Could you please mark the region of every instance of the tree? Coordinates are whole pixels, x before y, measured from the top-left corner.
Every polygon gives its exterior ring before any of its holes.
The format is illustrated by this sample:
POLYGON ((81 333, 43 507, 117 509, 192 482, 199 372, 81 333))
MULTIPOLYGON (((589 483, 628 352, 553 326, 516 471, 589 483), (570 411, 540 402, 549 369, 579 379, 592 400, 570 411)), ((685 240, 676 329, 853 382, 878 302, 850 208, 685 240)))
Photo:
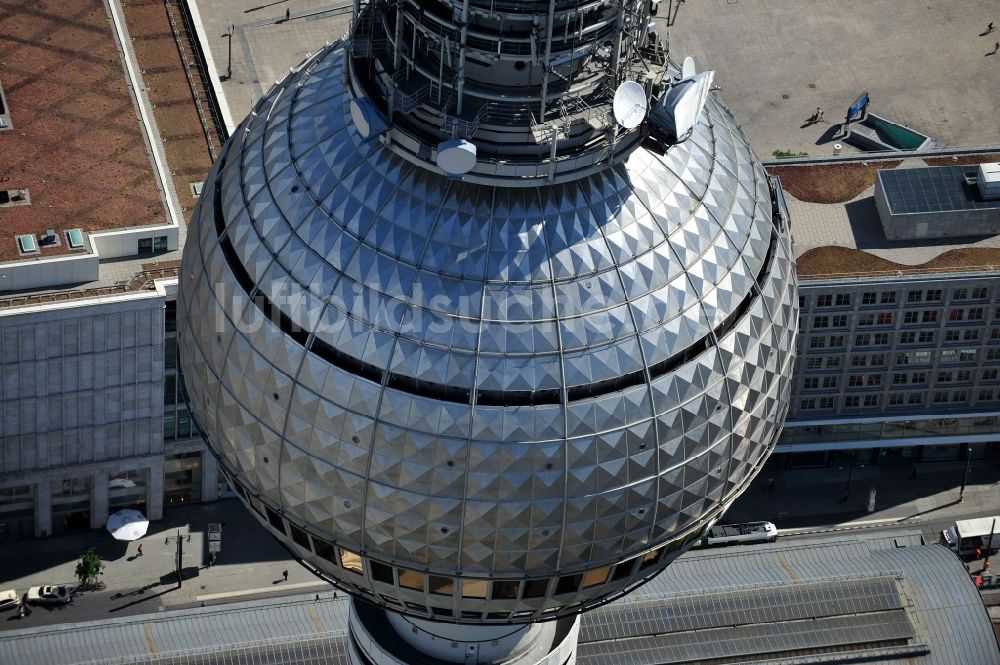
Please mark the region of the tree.
POLYGON ((75 572, 76 576, 80 582, 80 587, 84 589, 97 587, 97 579, 104 569, 104 565, 100 557, 96 552, 94 548, 89 548, 81 557, 77 564, 75 572))

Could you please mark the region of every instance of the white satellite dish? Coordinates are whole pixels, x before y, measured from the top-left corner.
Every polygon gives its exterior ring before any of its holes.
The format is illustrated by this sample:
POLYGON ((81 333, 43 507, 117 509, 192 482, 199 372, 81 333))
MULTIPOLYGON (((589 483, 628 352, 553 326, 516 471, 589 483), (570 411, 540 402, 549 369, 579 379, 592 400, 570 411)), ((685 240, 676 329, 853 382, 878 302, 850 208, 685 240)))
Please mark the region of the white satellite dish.
POLYGON ((352 120, 361 136, 365 139, 382 134, 388 130, 388 126, 383 119, 379 112, 367 98, 361 97, 359 98, 352 98, 350 104, 350 112, 352 120))
POLYGON ((671 141, 684 139, 697 123, 704 107, 714 78, 714 72, 710 70, 696 75, 691 79, 674 84, 653 111, 650 120, 653 127, 671 141))
POLYGON ((645 91, 639 83, 634 81, 624 81, 616 90, 613 101, 613 113, 616 121, 626 129, 632 129, 638 126, 645 117, 648 107, 645 91))
POLYGON ((714 75, 714 71, 706 71, 695 76, 685 87, 673 106, 673 115, 676 135, 679 139, 684 136, 695 126, 707 100, 708 95, 714 75))
POLYGON ((683 60, 681 76, 682 80, 686 80, 694 78, 696 72, 694 60, 689 56, 683 60))
POLYGON ((436 161, 438 167, 451 177, 460 177, 473 169, 477 161, 477 145, 463 139, 453 139, 439 143, 436 161))

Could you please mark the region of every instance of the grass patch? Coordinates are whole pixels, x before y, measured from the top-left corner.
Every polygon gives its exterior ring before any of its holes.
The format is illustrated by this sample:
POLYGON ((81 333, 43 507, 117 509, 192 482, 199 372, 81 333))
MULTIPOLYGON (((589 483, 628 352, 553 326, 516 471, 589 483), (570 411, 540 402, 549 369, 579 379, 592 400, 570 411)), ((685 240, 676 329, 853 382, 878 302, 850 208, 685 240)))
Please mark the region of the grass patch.
POLYGON ((776 150, 771 154, 776 158, 781 159, 786 158, 807 157, 809 153, 805 152, 794 152, 786 150, 776 150))
POLYGON ((857 275, 867 273, 885 274, 900 271, 911 274, 923 271, 934 272, 959 272, 965 270, 977 270, 994 266, 1000 268, 1000 248, 977 247, 949 250, 923 264, 915 265, 899 264, 858 249, 835 246, 827 246, 808 250, 797 259, 797 273, 802 278, 818 278, 839 275, 857 275))
POLYGON ((900 160, 862 163, 839 163, 835 164, 769 167, 769 172, 780 177, 783 189, 800 201, 825 204, 842 203, 852 200, 874 184, 877 170, 882 169, 892 169, 900 165, 900 160))
POLYGON ((950 157, 926 158, 922 160, 930 166, 947 166, 964 165, 996 162, 1000 162, 1000 153, 982 153, 984 154, 954 156, 950 157))

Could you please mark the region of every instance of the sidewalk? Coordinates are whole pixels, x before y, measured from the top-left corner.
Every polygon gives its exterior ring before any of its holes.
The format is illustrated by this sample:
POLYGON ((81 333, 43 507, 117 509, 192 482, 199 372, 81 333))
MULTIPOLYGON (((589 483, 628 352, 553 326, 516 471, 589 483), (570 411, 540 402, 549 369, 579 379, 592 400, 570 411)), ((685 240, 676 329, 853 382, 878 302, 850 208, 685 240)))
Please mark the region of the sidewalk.
POLYGON ((77 584, 74 572, 80 554, 93 546, 104 560, 105 569, 101 579, 106 589, 82 593, 70 606, 35 612, 23 621, 0 621, 0 630, 139 613, 249 599, 253 596, 296 593, 322 593, 325 597, 333 593, 333 588, 304 569, 262 528, 235 498, 167 509, 162 520, 152 523, 146 537, 131 543, 116 542, 103 530, 36 540, 10 541, 0 548, 0 590, 14 588, 22 594, 31 586, 42 584, 77 584), (215 566, 208 566, 207 525, 212 522, 223 522, 222 549, 215 566), (173 539, 179 532, 182 536, 184 581, 177 589, 175 566, 177 547, 173 539), (143 544, 143 557, 136 556, 139 542, 143 544), (289 574, 286 582, 282 574, 286 569, 289 574), (58 619, 47 615, 58 612, 58 619))
POLYGON ((971 515, 990 515, 1000 513, 1000 460, 973 460, 963 502, 958 502, 960 487, 965 468, 965 462, 871 465, 855 467, 851 473, 848 493, 848 470, 843 468, 799 469, 785 470, 772 463, 767 464, 743 496, 736 500, 724 519, 728 522, 769 520, 782 529, 853 523, 857 524, 900 521, 949 521, 971 515), (875 510, 868 512, 869 493, 872 488, 876 491, 875 510))

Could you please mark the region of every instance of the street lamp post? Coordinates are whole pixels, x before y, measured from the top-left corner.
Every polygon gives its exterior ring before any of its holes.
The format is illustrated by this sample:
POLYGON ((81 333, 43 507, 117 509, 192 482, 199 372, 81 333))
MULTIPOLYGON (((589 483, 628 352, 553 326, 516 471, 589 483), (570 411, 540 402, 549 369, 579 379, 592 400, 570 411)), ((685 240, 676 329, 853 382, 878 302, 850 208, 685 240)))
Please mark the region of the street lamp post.
POLYGON ((967 447, 966 464, 960 491, 960 495, 958 500, 960 503, 964 501, 964 493, 967 483, 970 470, 972 455, 972 451, 971 447, 967 447))
POLYGON ((182 535, 178 529, 177 536, 168 536, 164 539, 168 545, 172 539, 176 542, 177 550, 175 556, 175 565, 177 578, 178 588, 182 587, 183 578, 182 574, 183 566, 183 543, 185 540, 190 543, 190 534, 182 535))
POLYGON ((232 74, 231 70, 232 58, 232 40, 235 30, 234 23, 230 22, 228 27, 228 31, 221 36, 228 38, 228 49, 227 72, 224 80, 229 80, 232 74))
POLYGON ((847 464, 848 472, 845 489, 844 493, 840 500, 841 504, 847 501, 850 495, 851 482, 857 456, 856 452, 852 451, 850 454, 850 458, 847 464))

